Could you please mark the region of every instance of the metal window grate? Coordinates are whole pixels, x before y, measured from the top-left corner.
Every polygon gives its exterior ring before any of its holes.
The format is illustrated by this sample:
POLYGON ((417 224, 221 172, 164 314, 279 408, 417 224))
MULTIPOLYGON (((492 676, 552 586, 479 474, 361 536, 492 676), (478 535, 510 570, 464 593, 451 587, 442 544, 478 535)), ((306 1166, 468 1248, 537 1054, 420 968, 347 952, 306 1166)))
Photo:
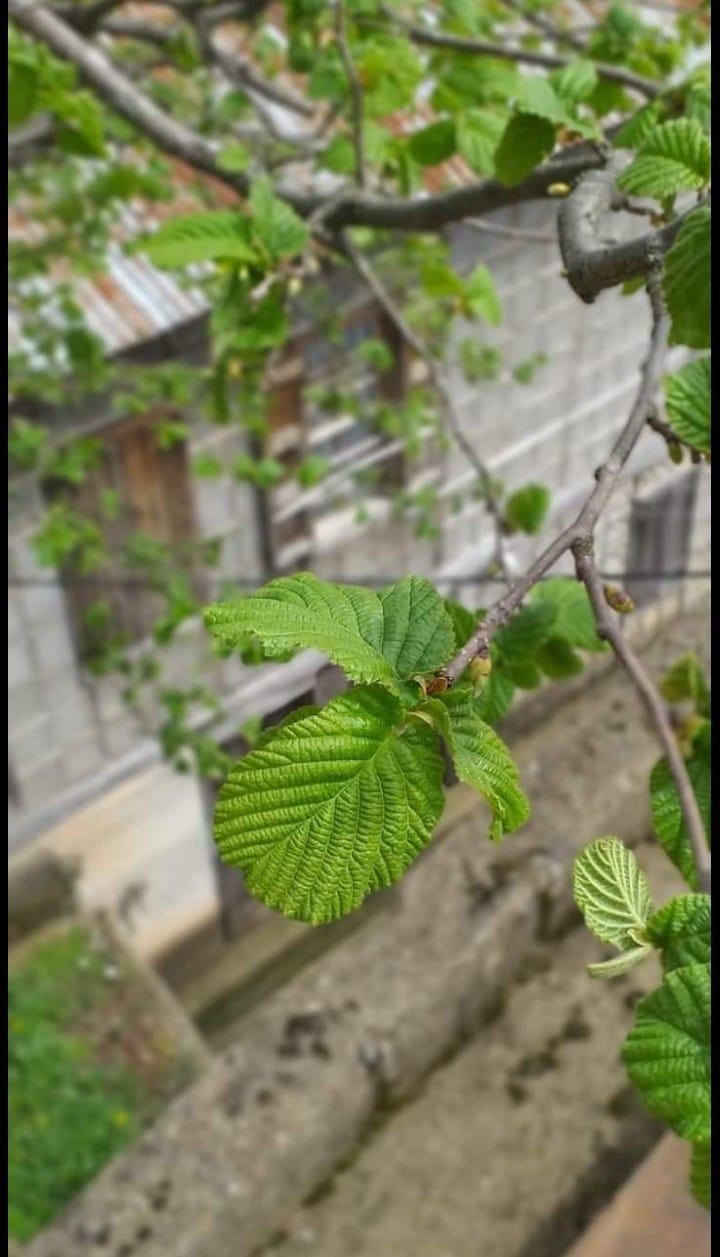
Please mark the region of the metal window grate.
POLYGON ((626 582, 627 589, 637 606, 646 606, 656 601, 671 588, 681 583, 687 568, 694 513, 698 489, 698 472, 695 468, 676 477, 669 483, 649 494, 636 499, 632 506, 628 543, 627 570, 632 574, 626 582))

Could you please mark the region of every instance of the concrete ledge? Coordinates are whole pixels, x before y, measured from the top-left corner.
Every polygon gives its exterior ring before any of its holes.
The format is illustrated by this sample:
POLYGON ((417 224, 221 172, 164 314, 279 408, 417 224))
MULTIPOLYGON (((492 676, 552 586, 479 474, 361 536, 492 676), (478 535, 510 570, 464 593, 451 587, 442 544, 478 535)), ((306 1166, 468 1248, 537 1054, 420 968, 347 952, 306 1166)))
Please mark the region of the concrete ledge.
MULTIPOLYGON (((131 1151, 111 1165, 26 1252, 29 1257, 246 1257, 276 1233, 285 1218, 353 1154, 363 1133, 385 1106, 408 1098, 428 1073, 493 1014, 538 938, 548 938, 579 921, 571 899, 570 864, 578 847, 602 834, 614 833, 636 844, 648 831, 648 803, 644 784, 658 750, 622 675, 608 674, 603 684, 512 747, 534 807, 531 821, 499 849, 486 842, 487 812, 463 786, 454 789, 449 831, 429 849, 400 884, 397 908, 339 945, 243 1020, 234 1044, 131 1151)), ((687 642, 692 627, 681 621, 655 643, 649 665, 659 669, 687 642)))
POLYGON ((711 1252, 711 1214, 694 1201, 688 1190, 690 1145, 669 1134, 664 1137, 605 1209, 600 1213, 582 1239, 569 1250, 566 1257, 624 1257, 628 1254, 651 1254, 655 1257, 678 1257, 679 1253, 702 1257, 711 1252))
POLYGON ((72 912, 75 906, 74 884, 77 874, 50 854, 42 851, 31 851, 9 864, 8 877, 8 948, 42 927, 72 912))

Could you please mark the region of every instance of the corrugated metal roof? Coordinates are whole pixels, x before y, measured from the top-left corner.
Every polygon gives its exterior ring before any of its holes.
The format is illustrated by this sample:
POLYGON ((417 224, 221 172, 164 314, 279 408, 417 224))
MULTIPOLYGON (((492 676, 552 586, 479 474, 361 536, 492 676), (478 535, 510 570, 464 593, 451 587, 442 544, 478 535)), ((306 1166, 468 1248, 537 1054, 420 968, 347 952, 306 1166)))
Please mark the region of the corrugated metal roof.
MULTIPOLYGON (((187 180, 178 169, 178 200, 176 205, 145 205, 138 201, 123 207, 115 226, 115 239, 106 253, 106 270, 88 277, 73 276, 61 258, 48 276, 35 277, 27 282, 34 292, 49 293, 62 281, 68 282, 92 332, 100 338, 109 354, 116 354, 202 315, 209 308, 201 287, 193 287, 154 267, 144 257, 127 254, 123 245, 152 229, 171 214, 197 208, 182 187, 187 180)), ((14 206, 8 215, 8 239, 37 243, 43 239, 43 229, 32 216, 32 209, 14 206)), ((22 326, 17 311, 8 309, 8 342, 10 350, 22 348, 22 326)))

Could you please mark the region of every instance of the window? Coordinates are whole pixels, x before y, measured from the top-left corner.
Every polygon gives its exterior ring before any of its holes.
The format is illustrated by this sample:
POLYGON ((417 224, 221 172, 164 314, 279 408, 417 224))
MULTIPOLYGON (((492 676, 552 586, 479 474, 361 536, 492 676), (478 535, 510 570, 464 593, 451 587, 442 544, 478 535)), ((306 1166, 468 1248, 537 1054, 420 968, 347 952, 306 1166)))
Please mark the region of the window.
MULTIPOLYGON (((157 413, 119 421, 102 430, 100 463, 73 492, 68 505, 101 525, 108 557, 101 570, 83 578, 70 563, 64 573, 67 606, 80 657, 91 655, 104 640, 119 638, 124 645, 144 639, 163 609, 163 600, 152 589, 147 567, 142 563, 142 551, 151 559, 154 542, 171 548, 173 563, 190 574, 192 588, 197 597, 203 597, 202 577, 192 550, 197 539, 186 447, 182 441, 167 445, 159 440, 159 425, 170 416, 157 413), (94 629, 92 609, 104 603, 108 614, 94 629), (134 542, 137 553, 134 571, 124 558, 128 545, 134 542)), ((67 487, 45 486, 50 497, 64 496, 67 502, 67 487)))
POLYGON ((265 452, 283 463, 288 478, 270 493, 271 545, 281 568, 305 557, 311 546, 313 522, 320 515, 352 503, 369 492, 385 494, 403 486, 405 475, 405 453, 373 425, 372 409, 376 403, 402 399, 405 392, 408 363, 404 342, 383 312, 374 306, 348 312, 339 344, 318 336, 299 337, 288 346, 282 364, 274 371, 268 402, 268 432, 265 452), (321 506, 305 506, 293 473, 303 460, 314 455, 330 464, 321 506), (382 341, 390 351, 390 365, 377 367, 350 352, 369 340, 382 341), (340 398, 351 393, 353 405, 344 414, 340 398))
MULTIPOLYGON (((222 863, 216 855, 216 868, 219 904, 219 918, 221 935, 226 942, 232 941, 247 933, 268 918, 269 910, 250 896, 245 887, 240 871, 222 863)), ((332 665, 327 665, 317 674, 311 687, 287 703, 267 714, 263 719, 263 728, 271 728, 299 707, 309 704, 323 705, 347 688, 347 681, 341 669, 332 665)), ((246 740, 237 736, 225 743, 222 749, 235 760, 247 754, 250 748, 246 740)), ((214 809, 218 788, 218 784, 206 782, 206 800, 210 816, 214 809)))
POLYGON ((677 476, 668 484, 646 496, 639 497, 633 504, 630 525, 626 588, 638 607, 650 604, 681 582, 687 563, 698 482, 697 470, 693 469, 677 476))

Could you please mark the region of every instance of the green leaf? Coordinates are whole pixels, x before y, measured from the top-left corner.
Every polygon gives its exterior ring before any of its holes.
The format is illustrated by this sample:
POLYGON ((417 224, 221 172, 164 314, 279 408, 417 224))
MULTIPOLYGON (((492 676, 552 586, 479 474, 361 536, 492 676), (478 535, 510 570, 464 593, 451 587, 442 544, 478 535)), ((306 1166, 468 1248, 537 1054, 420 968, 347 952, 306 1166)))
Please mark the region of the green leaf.
POLYGON ((645 960, 652 952, 652 948, 644 945, 632 948, 617 955, 606 961, 589 964, 586 969, 591 978, 610 979, 624 974, 645 960))
POLYGON ((581 650, 598 652, 607 648, 598 637, 594 617, 589 599, 585 587, 572 578, 553 577, 539 583, 532 592, 530 605, 539 606, 553 606, 556 612, 552 636, 562 638, 571 646, 581 650))
MULTIPOLYGON (((650 778, 650 798, 652 823, 657 837, 671 861, 676 865, 687 884, 694 890, 698 884, 692 851, 681 809, 678 794, 666 760, 662 759, 653 768, 650 778)), ((708 726, 695 740, 692 753, 685 763, 698 804, 707 835, 710 831, 710 735, 708 726)))
POLYGON ((704 132, 709 132, 711 121, 711 92, 709 83, 697 83, 689 88, 686 99, 686 112, 687 116, 698 121, 704 132))
POLYGON ((505 745, 495 732, 477 715, 477 707, 467 691, 459 690, 428 701, 425 707, 431 714, 450 751, 458 777, 481 793, 489 804, 492 814, 490 837, 495 842, 501 841, 504 834, 514 831, 527 821, 530 811, 528 801, 519 785, 519 772, 505 745))
POLYGON ((310 454, 295 468, 294 473, 295 478, 302 488, 309 489, 320 483, 327 475, 331 467, 330 461, 322 455, 310 454))
POLYGON ((35 67, 19 62, 8 63, 8 123, 10 127, 18 126, 25 122, 32 114, 36 105, 37 89, 37 72, 35 67))
POLYGON ((506 713, 512 705, 515 694, 515 685, 506 668, 494 661, 493 669, 483 692, 475 701, 475 708, 477 716, 490 725, 496 724, 506 713))
POLYGON ((397 693, 409 696, 408 688, 400 683, 418 674, 431 674, 449 658, 454 646, 453 625, 438 594, 426 579, 409 576, 378 594, 362 587, 338 585, 324 582, 308 572, 274 580, 257 593, 233 603, 218 604, 205 610, 205 622, 211 633, 233 646, 250 633, 261 640, 268 656, 280 655, 290 648, 314 648, 324 653, 354 681, 380 683, 397 693))
POLYGON ((668 703, 692 702, 697 712, 708 718, 710 714, 710 693, 700 663, 694 654, 688 653, 676 660, 664 676, 660 684, 660 691, 668 703))
POLYGON ((711 907, 710 896, 703 894, 685 894, 672 899, 647 921, 647 936, 654 946, 663 951, 663 966, 666 972, 689 964, 710 962, 711 928, 711 907))
POLYGON ((482 319, 492 326, 498 326, 502 320, 502 308, 491 273, 485 265, 478 265, 464 282, 465 303, 473 317, 482 319))
POLYGON ((533 536, 539 532, 546 517, 550 503, 550 492, 544 485, 534 484, 530 484, 510 495, 505 505, 504 512, 507 524, 515 531, 521 531, 533 536))
POLYGON ((454 649, 459 650, 472 635, 475 630, 477 618, 474 612, 454 601, 449 599, 444 599, 444 606, 453 624, 455 636, 454 649))
POLYGON ((565 125, 571 122, 565 105, 554 89, 550 79, 537 75, 521 78, 516 94, 517 110, 523 114, 535 116, 559 125, 565 125))
POLYGON ((575 900, 584 917, 588 929, 602 941, 613 944, 623 951, 632 949, 644 940, 645 925, 652 908, 647 881, 632 851, 618 838, 608 837, 592 842, 576 858, 573 865, 573 891, 575 900))
POLYGON ((532 658, 540 647, 549 637, 554 628, 557 617, 557 608, 548 600, 547 602, 529 603, 522 607, 495 636, 494 641, 507 663, 512 665, 521 664, 532 658))
POLYGON ((625 122, 613 139, 613 146, 619 149, 623 148, 634 149, 639 148, 645 140, 657 126, 661 113, 661 106, 659 102, 653 101, 640 109, 625 122))
POLYGON ((421 577, 406 577, 380 592, 379 597, 383 616, 382 653, 401 678, 411 678, 417 675, 429 676, 452 655, 455 641, 454 627, 441 598, 430 582, 421 577))
POLYGON ((655 128, 643 141, 637 156, 618 178, 617 185, 630 194, 662 199, 673 196, 681 191, 699 188, 708 182, 710 177, 710 143, 700 124, 694 119, 683 118, 666 122, 655 128))
POLYGON ((243 171, 247 169, 250 161, 250 154, 248 149, 237 141, 229 141, 222 148, 218 154, 218 166, 222 169, 231 172, 243 171))
POLYGON ((255 262, 257 255, 251 242, 249 220, 242 215, 229 211, 216 211, 176 217, 164 223, 152 237, 144 239, 140 245, 153 264, 165 270, 211 260, 229 260, 255 262))
POLYGON ((513 186, 521 182, 552 152, 555 145, 556 125, 547 119, 531 113, 517 113, 509 120, 495 153, 495 171, 498 179, 507 186, 513 186))
POLYGON ((694 964, 666 973, 660 988, 639 1002, 636 1009, 636 1023, 625 1042, 622 1053, 630 1078, 639 1091, 648 1110, 666 1122, 680 1137, 698 1142, 710 1140, 710 965, 694 964))
POLYGON ((691 1151, 690 1178, 690 1186, 691 1192, 696 1201, 708 1210, 711 1208, 711 1145, 709 1141, 701 1143, 693 1143, 691 1151))
POLYGON ((457 146, 460 154, 476 174, 493 175, 495 168, 495 152, 502 136, 506 123, 505 117, 486 109, 470 109, 458 115, 457 126, 457 146))
POLYGON ((549 81, 556 94, 563 102, 567 101, 573 104, 587 100, 595 89, 599 80, 595 67, 591 61, 583 59, 579 59, 558 70, 553 72, 549 75, 549 81))
POLYGON ((454 153, 456 149, 456 127, 454 119, 443 118, 413 133, 409 140, 408 146, 411 155, 415 161, 422 166, 433 166, 448 160, 454 153))
POLYGON ((324 151, 319 161, 320 166, 335 173, 347 175, 352 174, 355 169, 355 151, 352 143, 346 136, 336 135, 324 151))
POLYGON ((709 356, 692 361, 665 379, 666 406, 670 424, 678 437, 702 452, 709 453, 711 446, 710 390, 711 362, 709 356))
POLYGON ((566 679, 582 672, 583 668, 583 660, 564 639, 551 637, 540 646, 535 656, 535 662, 548 678, 558 680, 566 679))
POLYGON ((220 477, 224 471, 224 467, 221 461, 215 456, 207 452, 202 451, 196 456, 193 462, 193 470, 194 474, 201 478, 207 478, 211 479, 220 477))
POLYGON ((357 908, 369 892, 394 883, 428 843, 443 808, 442 780, 444 765, 431 729, 414 728, 398 733, 403 711, 398 701, 380 687, 357 688, 332 700, 323 710, 305 715, 276 730, 233 768, 220 793, 215 815, 214 835, 223 861, 242 869, 247 887, 262 902, 292 918, 316 924, 331 921, 357 908))
POLYGON ((254 181, 249 198, 249 204, 253 214, 253 234, 274 260, 294 256, 302 251, 308 241, 308 230, 305 224, 287 204, 274 196, 269 180, 262 178, 254 181))
POLYGON ((694 348, 705 349, 710 347, 710 243, 711 215, 709 206, 701 206, 693 212, 681 228, 675 241, 665 258, 664 294, 672 322, 670 339, 672 344, 684 344, 694 348))
POLYGON ((421 268, 420 276, 422 287, 426 295, 433 297, 465 297, 465 286, 462 279, 447 265, 440 262, 431 262, 426 264, 421 268))

